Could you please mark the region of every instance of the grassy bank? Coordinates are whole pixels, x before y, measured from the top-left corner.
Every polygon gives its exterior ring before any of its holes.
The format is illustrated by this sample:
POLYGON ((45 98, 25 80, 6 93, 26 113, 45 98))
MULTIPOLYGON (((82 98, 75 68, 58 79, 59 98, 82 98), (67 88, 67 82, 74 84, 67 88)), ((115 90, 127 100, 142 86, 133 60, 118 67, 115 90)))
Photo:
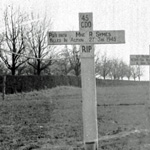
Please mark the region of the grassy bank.
MULTIPOLYGON (((72 147, 83 147, 82 107, 82 102, 81 104, 82 97, 80 88, 70 87, 58 87, 48 90, 36 91, 27 93, 8 95, 7 94, 5 102, 0 99, 0 150, 27 150, 44 148, 48 147, 52 149, 69 149, 72 147)), ((144 133, 130 134, 121 138, 114 138, 106 140, 101 140, 104 137, 110 137, 122 133, 126 133, 135 130, 148 129, 147 113, 145 110, 145 104, 149 98, 148 93, 148 85, 136 86, 130 85, 132 86, 101 87, 97 87, 97 99, 98 121, 98 132, 100 140, 99 145, 102 149, 112 150, 124 150, 122 149, 138 150, 146 144, 148 136, 144 133)))

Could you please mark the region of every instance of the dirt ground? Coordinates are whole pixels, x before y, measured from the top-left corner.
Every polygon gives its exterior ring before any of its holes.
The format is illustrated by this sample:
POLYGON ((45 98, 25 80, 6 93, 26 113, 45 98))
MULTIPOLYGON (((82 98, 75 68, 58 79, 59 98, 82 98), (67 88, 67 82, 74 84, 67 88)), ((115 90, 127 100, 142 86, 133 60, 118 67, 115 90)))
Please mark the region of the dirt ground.
MULTIPOLYGON (((44 149, 71 150, 83 149, 83 138, 82 115, 82 97, 80 88, 70 87, 57 87, 57 88, 27 93, 7 95, 4 102, 0 98, 0 150, 40 150, 44 149)), ((150 110, 148 106, 149 94, 148 87, 138 86, 123 86, 119 87, 97 87, 97 103, 98 121, 99 149, 106 150, 145 150, 150 149, 150 139, 149 128, 150 126, 148 118, 150 110)))

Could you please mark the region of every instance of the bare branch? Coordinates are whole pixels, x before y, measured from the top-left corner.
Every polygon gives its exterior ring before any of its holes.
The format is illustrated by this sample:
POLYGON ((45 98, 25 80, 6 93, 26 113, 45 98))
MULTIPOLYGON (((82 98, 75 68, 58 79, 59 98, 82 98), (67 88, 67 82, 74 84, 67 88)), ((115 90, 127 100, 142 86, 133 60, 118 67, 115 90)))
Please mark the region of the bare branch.
MULTIPOLYGON (((51 61, 50 59, 48 63, 44 62, 43 61, 41 58, 44 58, 49 56, 51 51, 50 51, 46 48, 48 47, 47 45, 46 38, 47 26, 46 19, 45 17, 42 21, 40 20, 36 21, 38 22, 31 23, 30 28, 30 29, 27 36, 29 47, 30 47, 32 52, 31 53, 35 58, 39 58, 38 60, 33 60, 37 63, 32 64, 31 66, 35 69, 36 69, 38 75, 40 75, 40 72, 45 69, 50 65, 51 65, 51 61)), ((31 17, 34 21, 35 17, 34 14, 32 12, 31 17)), ((39 15, 36 17, 39 18, 39 15)))

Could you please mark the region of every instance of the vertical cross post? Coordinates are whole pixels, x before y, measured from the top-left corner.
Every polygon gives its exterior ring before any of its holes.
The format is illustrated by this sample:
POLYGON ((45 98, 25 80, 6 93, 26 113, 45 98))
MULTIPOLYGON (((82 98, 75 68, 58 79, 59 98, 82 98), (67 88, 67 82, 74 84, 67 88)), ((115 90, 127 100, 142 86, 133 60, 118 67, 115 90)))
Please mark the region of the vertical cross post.
MULTIPOLYGON (((80 45, 81 61, 81 71, 82 91, 82 103, 83 101, 82 108, 83 124, 84 134, 84 138, 85 150, 96 150, 98 145, 98 136, 97 117, 97 108, 96 89, 95 71, 94 58, 94 45, 92 44, 84 44, 80 45)), ((80 31, 85 31, 83 32, 89 31, 93 31, 93 18, 92 13, 79 13, 79 27, 80 31)))

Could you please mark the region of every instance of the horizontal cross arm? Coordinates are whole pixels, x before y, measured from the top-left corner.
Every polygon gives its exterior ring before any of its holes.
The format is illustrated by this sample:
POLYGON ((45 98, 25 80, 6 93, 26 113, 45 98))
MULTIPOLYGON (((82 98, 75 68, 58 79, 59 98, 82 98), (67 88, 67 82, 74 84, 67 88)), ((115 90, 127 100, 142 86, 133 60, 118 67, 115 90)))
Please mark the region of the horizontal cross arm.
POLYGON ((69 45, 76 44, 74 45, 89 44, 120 44, 125 43, 125 31, 123 30, 107 30, 109 31, 103 30, 105 31, 51 31, 47 33, 48 39, 48 44, 51 45, 69 45))

